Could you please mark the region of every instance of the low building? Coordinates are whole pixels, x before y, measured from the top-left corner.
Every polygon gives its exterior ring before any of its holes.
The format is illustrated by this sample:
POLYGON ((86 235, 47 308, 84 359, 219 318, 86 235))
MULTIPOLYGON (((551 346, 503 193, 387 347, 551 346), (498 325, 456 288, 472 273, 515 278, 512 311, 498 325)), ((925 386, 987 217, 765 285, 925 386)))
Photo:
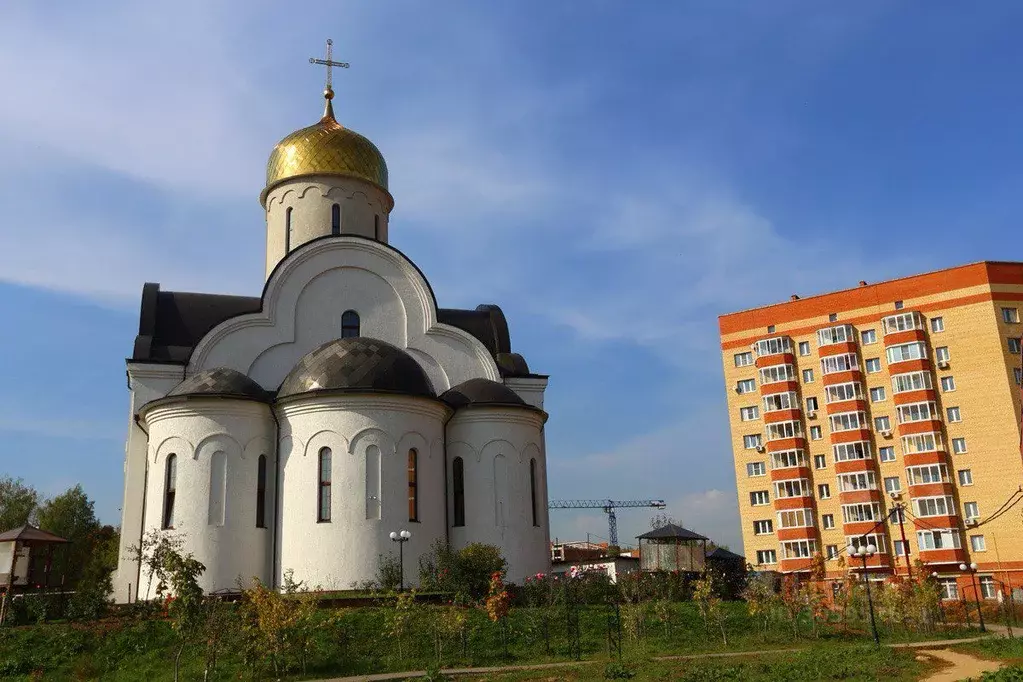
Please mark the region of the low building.
POLYGON ((707 543, 709 538, 674 524, 667 524, 638 536, 639 544, 640 564, 642 571, 664 571, 703 572, 706 567, 707 543))
POLYGON ((587 573, 601 573, 607 575, 612 583, 616 583, 619 577, 626 574, 640 571, 640 559, 626 556, 610 557, 600 557, 584 559, 572 562, 553 562, 551 572, 556 575, 570 575, 574 576, 587 573))

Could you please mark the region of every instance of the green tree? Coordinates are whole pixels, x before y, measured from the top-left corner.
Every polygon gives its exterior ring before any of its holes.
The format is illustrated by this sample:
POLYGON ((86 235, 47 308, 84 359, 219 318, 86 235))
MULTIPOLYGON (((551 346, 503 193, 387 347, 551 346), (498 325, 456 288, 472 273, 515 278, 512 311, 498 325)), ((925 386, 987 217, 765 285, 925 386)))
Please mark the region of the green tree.
POLYGON ((25 485, 21 479, 15 479, 9 476, 0 476, 0 532, 19 527, 28 523, 38 504, 39 495, 35 489, 25 485))
POLYGON ((40 528, 55 534, 68 540, 70 544, 56 550, 51 575, 65 577, 65 585, 74 587, 94 553, 98 533, 101 526, 95 515, 93 501, 89 499, 79 483, 58 496, 44 502, 39 508, 37 514, 40 528))

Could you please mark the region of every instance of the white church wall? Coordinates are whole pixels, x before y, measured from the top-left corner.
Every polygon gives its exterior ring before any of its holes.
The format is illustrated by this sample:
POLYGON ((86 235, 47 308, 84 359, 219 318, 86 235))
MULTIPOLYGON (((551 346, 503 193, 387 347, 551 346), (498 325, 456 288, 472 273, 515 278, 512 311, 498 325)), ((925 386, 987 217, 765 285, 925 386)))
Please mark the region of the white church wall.
POLYGON ((388 538, 391 531, 410 530, 413 537, 404 546, 404 570, 406 585, 418 580, 418 559, 437 540, 445 537, 443 422, 450 410, 439 402, 400 396, 340 396, 312 398, 278 407, 281 430, 281 493, 277 580, 289 569, 294 570, 294 579, 322 589, 349 589, 357 583, 377 578, 380 555, 398 554, 398 546, 388 538), (325 447, 331 449, 331 521, 317 522, 319 451, 325 447), (419 522, 409 522, 407 454, 411 447, 418 451, 418 480, 419 522), (379 475, 368 475, 367 462, 379 459, 379 475), (379 480, 379 503, 372 499, 379 480))
POLYGON ((342 237, 319 241, 294 254, 275 272, 267 287, 263 312, 231 318, 213 329, 194 349, 188 373, 216 367, 230 367, 248 375, 267 389, 274 391, 299 359, 321 344, 340 336, 341 314, 350 309, 360 313, 362 335, 380 339, 409 350, 425 370, 438 394, 458 383, 480 377, 500 381, 500 375, 493 358, 478 339, 459 329, 438 323, 433 299, 427 282, 409 260, 389 247, 369 240, 342 237))
POLYGON ((481 542, 500 546, 508 563, 508 579, 521 584, 526 576, 548 571, 549 566, 547 505, 546 500, 546 463, 543 445, 542 416, 534 412, 520 409, 478 407, 458 411, 447 425, 447 469, 449 497, 449 519, 455 521, 453 463, 456 456, 463 460, 464 484, 465 525, 451 527, 451 543, 457 549, 473 542, 481 542), (536 460, 535 499, 530 490, 530 459, 536 460), (532 503, 536 504, 536 526, 533 521, 532 503))
POLYGON ((125 602, 133 598, 138 591, 139 565, 132 557, 131 547, 139 545, 143 531, 143 514, 147 465, 148 437, 143 429, 136 423, 134 416, 141 405, 164 396, 183 379, 184 367, 155 364, 130 363, 128 367, 129 397, 129 409, 124 464, 124 483, 118 567, 113 577, 113 596, 116 602, 125 602))
POLYGON ((545 390, 548 384, 548 379, 545 377, 510 377, 505 379, 503 383, 514 392, 528 404, 539 409, 544 409, 544 400, 545 390))
MULTIPOLYGON (((275 427, 267 405, 260 403, 240 400, 194 399, 153 408, 146 413, 145 422, 149 431, 149 465, 145 515, 145 532, 155 529, 180 537, 183 541, 183 552, 191 554, 207 568, 198 581, 206 591, 237 588, 239 581, 247 586, 255 576, 265 583, 270 576, 272 534, 274 513, 275 427), (167 460, 172 453, 176 456, 176 483, 173 529, 162 529, 166 486, 167 460), (256 519, 258 460, 261 455, 266 456, 265 528, 258 528, 256 519)), ((140 595, 144 598, 156 588, 142 575, 140 595)))
POLYGON ((288 252, 315 238, 332 234, 332 206, 337 203, 340 207, 341 233, 373 238, 385 243, 388 241, 388 215, 393 202, 389 195, 373 185, 356 179, 331 176, 309 176, 282 183, 273 189, 266 198, 267 248, 266 277, 268 278, 276 265, 288 252), (287 211, 291 209, 291 235, 287 236, 287 211))

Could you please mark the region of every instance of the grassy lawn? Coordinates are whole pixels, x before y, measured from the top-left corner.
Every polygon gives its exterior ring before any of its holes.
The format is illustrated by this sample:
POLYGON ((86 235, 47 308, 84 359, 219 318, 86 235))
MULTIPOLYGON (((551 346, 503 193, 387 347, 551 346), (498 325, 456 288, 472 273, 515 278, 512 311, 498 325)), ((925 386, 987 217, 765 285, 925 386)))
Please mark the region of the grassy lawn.
MULTIPOLYGON (((628 661, 647 661, 656 656, 812 646, 814 651, 780 658, 730 659, 697 662, 644 662, 636 679, 664 680, 741 679, 914 679, 900 676, 919 667, 906 652, 874 651, 864 624, 824 626, 815 638, 807 621, 799 624, 797 633, 780 616, 764 626, 750 619, 744 603, 726 603, 728 646, 723 644, 719 629, 706 627, 694 603, 672 603, 668 623, 651 612, 623 619, 623 651, 628 661)), ((525 608, 512 609, 506 629, 492 623, 479 610, 468 611, 467 636, 441 635, 438 651, 437 627, 446 611, 439 606, 419 606, 414 626, 399 644, 390 628, 391 609, 373 607, 318 611, 319 623, 305 657, 304 676, 300 663, 293 667, 291 679, 318 678, 369 673, 445 667, 511 665, 571 660, 571 641, 564 613, 559 609, 550 610, 545 628, 542 610, 525 608)), ((172 680, 177 637, 166 620, 123 621, 79 626, 54 624, 0 629, 0 679, 28 679, 34 671, 47 679, 172 680)), ((607 660, 607 609, 586 605, 579 609, 579 646, 583 659, 607 660)), ((215 679, 251 679, 241 655, 241 635, 235 618, 225 629, 215 679)), ((493 679, 603 679, 603 662, 575 670, 559 669, 538 676, 504 677, 493 679)), ((201 646, 186 646, 182 660, 182 680, 202 679, 203 664, 201 646)), ((958 636, 962 632, 913 633, 884 629, 884 641, 919 640, 958 636)))

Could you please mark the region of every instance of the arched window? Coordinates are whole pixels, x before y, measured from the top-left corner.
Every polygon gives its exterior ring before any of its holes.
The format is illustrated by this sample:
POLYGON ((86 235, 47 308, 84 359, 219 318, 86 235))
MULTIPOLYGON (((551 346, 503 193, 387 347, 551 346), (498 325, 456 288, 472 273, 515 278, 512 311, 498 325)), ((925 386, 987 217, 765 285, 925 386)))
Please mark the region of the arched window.
POLYGON ((417 480, 418 474, 418 455, 416 449, 410 449, 408 453, 408 503, 409 521, 414 522, 418 522, 418 484, 417 480))
POLYGON ((285 254, 290 253, 292 230, 292 214, 293 208, 289 206, 286 210, 285 231, 285 254))
POLYGON ((379 233, 379 229, 380 225, 379 214, 374 214, 374 239, 379 240, 380 238, 379 233))
POLYGON ((171 530, 174 526, 174 507, 176 487, 176 454, 169 454, 166 462, 165 477, 165 487, 163 517, 162 528, 171 530))
POLYGON ((256 501, 256 528, 266 528, 265 513, 266 487, 266 479, 267 473, 266 469, 267 461, 266 455, 260 455, 257 461, 257 478, 256 501))
POLYGON ((226 453, 222 451, 215 451, 210 460, 210 483, 208 509, 208 525, 215 526, 224 526, 226 513, 226 504, 227 462, 226 453))
POLYGON ((319 452, 318 461, 318 511, 317 518, 318 522, 330 522, 331 518, 331 464, 332 454, 330 448, 323 447, 319 452))
POLYGON ((352 338, 360 336, 361 327, 360 318, 357 312, 349 310, 342 313, 341 324, 341 338, 352 338))
POLYGON ((456 457, 453 461, 452 465, 453 485, 453 500, 454 504, 453 525, 457 527, 465 525, 465 504, 464 481, 464 465, 461 457, 456 457))
POLYGON ((341 212, 339 204, 333 204, 332 207, 331 217, 332 227, 332 236, 337 236, 341 234, 341 212))
POLYGON ((531 512, 533 526, 539 526, 537 509, 536 470, 536 461, 534 457, 530 461, 529 468, 530 480, 531 512))

